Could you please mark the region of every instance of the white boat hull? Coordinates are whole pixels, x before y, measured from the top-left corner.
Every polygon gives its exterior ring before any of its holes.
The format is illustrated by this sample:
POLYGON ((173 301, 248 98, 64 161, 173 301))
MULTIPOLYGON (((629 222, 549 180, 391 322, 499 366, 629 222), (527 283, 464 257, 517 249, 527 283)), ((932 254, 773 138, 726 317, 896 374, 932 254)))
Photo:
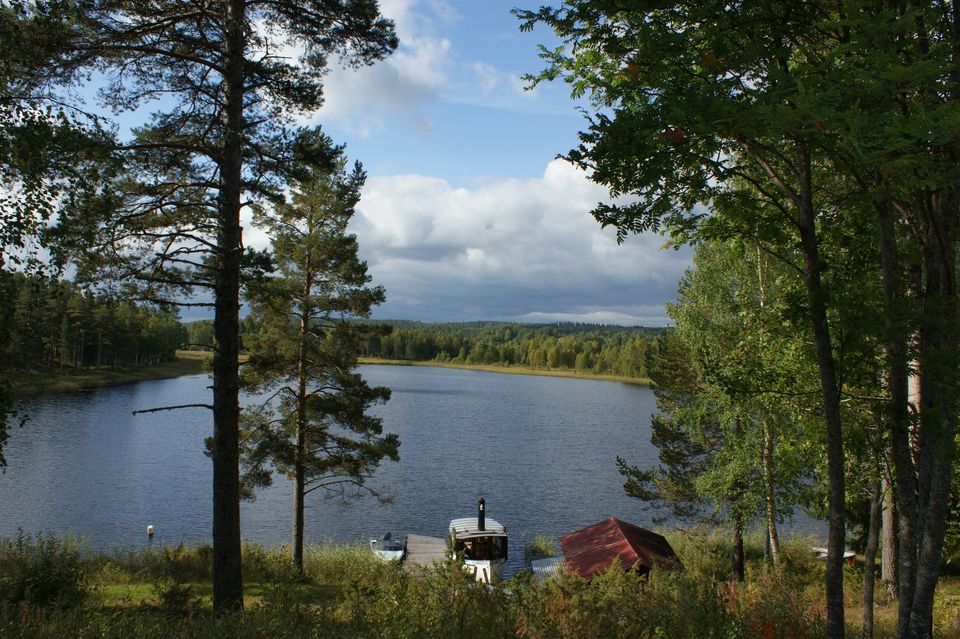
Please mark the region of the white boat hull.
POLYGON ((478 582, 485 583, 491 583, 502 580, 505 560, 474 560, 464 559, 464 568, 473 575, 478 582))

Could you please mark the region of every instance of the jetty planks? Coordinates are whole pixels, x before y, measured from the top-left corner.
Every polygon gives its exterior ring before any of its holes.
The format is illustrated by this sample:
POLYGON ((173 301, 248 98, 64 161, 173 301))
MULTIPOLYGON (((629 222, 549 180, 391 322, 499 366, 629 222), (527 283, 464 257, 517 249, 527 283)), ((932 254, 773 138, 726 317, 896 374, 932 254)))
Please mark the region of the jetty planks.
POLYGON ((445 560, 447 549, 446 539, 413 534, 408 534, 406 541, 406 551, 405 564, 407 569, 418 568, 430 568, 436 563, 441 563, 445 560))

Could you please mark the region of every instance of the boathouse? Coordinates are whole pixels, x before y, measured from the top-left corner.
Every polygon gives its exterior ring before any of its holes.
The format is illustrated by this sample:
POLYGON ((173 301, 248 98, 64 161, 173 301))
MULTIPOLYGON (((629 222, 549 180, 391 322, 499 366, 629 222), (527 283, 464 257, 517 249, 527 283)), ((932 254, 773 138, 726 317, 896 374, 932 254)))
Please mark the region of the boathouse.
POLYGON ((682 569, 682 565, 671 546, 663 536, 638 526, 611 517, 606 520, 560 537, 560 543, 566 568, 589 580, 596 574, 603 571, 616 560, 626 570, 635 570, 642 575, 648 574, 654 566, 671 569, 682 569))

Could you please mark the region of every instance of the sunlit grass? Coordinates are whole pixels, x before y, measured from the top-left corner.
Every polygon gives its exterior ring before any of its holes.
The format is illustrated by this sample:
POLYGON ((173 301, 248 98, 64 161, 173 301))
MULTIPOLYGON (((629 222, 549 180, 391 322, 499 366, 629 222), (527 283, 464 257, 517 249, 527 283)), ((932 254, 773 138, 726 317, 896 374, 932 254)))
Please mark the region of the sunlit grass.
POLYGON ((645 386, 650 386, 650 379, 645 377, 633 377, 617 375, 597 374, 585 371, 533 368, 519 365, 467 364, 433 361, 435 360, 421 361, 403 360, 376 358, 360 358, 360 364, 379 365, 415 366, 449 368, 508 374, 541 376, 612 381, 645 386))
MULTIPOLYGON (((0 636, 23 637, 397 637, 524 637, 528 639, 632 637, 655 639, 665 638, 790 637, 797 639, 824 636, 823 564, 809 551, 810 539, 794 539, 784 542, 784 575, 775 575, 766 563, 761 537, 749 536, 746 543, 747 581, 730 582, 730 548, 726 531, 667 531, 666 535, 686 568, 681 572, 654 572, 648 579, 613 568, 589 583, 567 573, 557 580, 538 585, 525 570, 495 589, 478 585, 459 566, 449 563, 427 572, 410 572, 395 564, 381 562, 362 544, 323 543, 307 546, 302 576, 291 567, 288 547, 243 546, 245 610, 244 615, 214 615, 211 604, 210 545, 161 547, 101 554, 87 553, 78 559, 88 594, 79 604, 44 607, 0 600, 0 636)), ((960 578, 944 578, 934 608, 938 636, 960 636, 960 578)), ((17 560, 41 567, 45 557, 78 560, 71 541, 37 540, 34 549, 0 557, 8 571, 17 560)), ((860 636, 862 569, 845 569, 848 636, 860 636)), ((896 605, 878 588, 875 637, 895 637, 896 605)), ((547 551, 554 541, 545 537, 532 540, 531 550, 547 551)))

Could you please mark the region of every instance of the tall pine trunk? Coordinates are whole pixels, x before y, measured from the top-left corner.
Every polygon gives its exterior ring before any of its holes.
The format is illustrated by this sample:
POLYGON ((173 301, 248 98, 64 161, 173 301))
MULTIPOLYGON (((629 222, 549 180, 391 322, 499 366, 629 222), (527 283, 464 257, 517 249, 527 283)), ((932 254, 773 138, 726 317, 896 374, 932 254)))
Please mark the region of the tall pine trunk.
MULTIPOLYGON (((313 277, 311 270, 311 257, 308 251, 306 258, 305 278, 299 305, 299 317, 297 377, 298 381, 297 396, 295 465, 294 474, 293 563, 299 575, 303 573, 304 532, 305 516, 305 474, 308 417, 307 409, 309 373, 308 368, 308 341, 310 337, 310 323, 312 314, 311 299, 313 277)), ((307 221, 309 235, 313 232, 313 219, 310 215, 307 221)))
POLYGON ((305 440, 305 428, 301 416, 305 407, 306 395, 302 391, 303 387, 301 383, 301 393, 298 397, 298 404, 294 482, 294 495, 292 547, 292 562, 298 574, 302 576, 303 572, 305 514, 305 475, 304 462, 306 441, 305 440))
POLYGON ((874 627, 874 607, 876 576, 876 559, 879 547, 883 496, 881 483, 877 481, 873 486, 870 503, 870 514, 866 548, 864 554, 863 618, 863 639, 872 639, 874 627))
POLYGON ((843 558, 845 547, 845 475, 839 389, 826 310, 826 292, 823 288, 816 225, 816 213, 813 198, 811 155, 805 147, 799 145, 797 157, 799 184, 797 220, 804 260, 804 279, 809 305, 820 384, 828 467, 828 553, 826 573, 827 637, 831 639, 844 639, 843 558))
POLYGON ((223 83, 224 99, 223 116, 225 129, 220 167, 220 181, 214 328, 217 345, 213 365, 214 423, 213 452, 213 605, 216 611, 238 611, 243 609, 240 520, 239 441, 239 290, 241 259, 241 237, 240 216, 242 185, 244 120, 244 99, 245 1, 231 0, 226 4, 224 76, 223 83))
POLYGON ((296 413, 296 434, 294 472, 294 497, 292 547, 292 561, 298 573, 303 574, 304 535, 305 517, 305 468, 306 446, 307 412, 307 378, 306 374, 307 354, 304 342, 307 338, 309 327, 308 317, 305 313, 301 318, 299 340, 297 404, 296 413))

